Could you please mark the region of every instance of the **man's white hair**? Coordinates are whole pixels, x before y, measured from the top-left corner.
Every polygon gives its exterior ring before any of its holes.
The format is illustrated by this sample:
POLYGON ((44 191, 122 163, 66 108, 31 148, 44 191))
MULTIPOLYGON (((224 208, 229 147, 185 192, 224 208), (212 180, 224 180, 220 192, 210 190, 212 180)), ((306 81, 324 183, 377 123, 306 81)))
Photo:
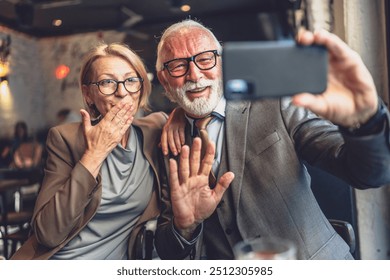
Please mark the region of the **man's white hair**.
POLYGON ((174 24, 167 28, 163 33, 157 47, 156 71, 161 71, 163 68, 163 63, 161 60, 161 53, 165 42, 168 38, 173 37, 177 34, 176 33, 180 32, 185 29, 199 28, 207 32, 210 36, 215 42, 217 47, 218 52, 221 53, 222 49, 222 47, 220 43, 215 36, 211 30, 200 23, 194 20, 190 19, 187 19, 180 22, 174 24))

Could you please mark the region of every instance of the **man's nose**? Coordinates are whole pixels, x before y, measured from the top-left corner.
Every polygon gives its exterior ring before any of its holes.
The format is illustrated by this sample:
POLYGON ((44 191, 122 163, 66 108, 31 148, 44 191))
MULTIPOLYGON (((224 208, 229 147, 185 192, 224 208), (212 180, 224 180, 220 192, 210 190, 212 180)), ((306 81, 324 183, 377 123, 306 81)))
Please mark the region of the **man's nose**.
POLYGON ((187 80, 189 80, 193 82, 197 82, 203 75, 202 70, 198 68, 194 62, 192 61, 191 61, 188 66, 189 67, 188 72, 186 76, 187 76, 187 80))

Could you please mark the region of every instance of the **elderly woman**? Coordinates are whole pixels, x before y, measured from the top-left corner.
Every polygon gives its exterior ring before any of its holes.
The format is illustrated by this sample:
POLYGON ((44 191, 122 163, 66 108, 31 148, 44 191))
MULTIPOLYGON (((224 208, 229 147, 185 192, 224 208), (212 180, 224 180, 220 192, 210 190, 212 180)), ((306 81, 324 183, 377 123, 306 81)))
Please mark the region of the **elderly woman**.
POLYGON ((160 188, 159 173, 160 169, 157 158, 157 149, 162 127, 166 120, 166 115, 162 113, 155 113, 143 118, 133 119, 139 108, 147 108, 151 87, 144 65, 140 57, 123 44, 98 45, 87 54, 81 68, 80 83, 86 110, 80 110, 83 122, 65 124, 52 128, 48 134, 47 145, 48 156, 45 168, 45 175, 35 207, 32 223, 33 234, 14 255, 13 259, 130 259, 134 257, 134 242, 135 236, 144 222, 158 215, 157 195, 160 188))

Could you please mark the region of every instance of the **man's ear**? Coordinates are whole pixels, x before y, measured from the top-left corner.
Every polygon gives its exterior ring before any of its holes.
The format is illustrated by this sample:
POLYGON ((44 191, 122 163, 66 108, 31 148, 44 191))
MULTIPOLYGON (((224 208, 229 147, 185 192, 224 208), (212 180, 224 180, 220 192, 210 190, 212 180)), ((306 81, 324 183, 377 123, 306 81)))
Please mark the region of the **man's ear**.
POLYGON ((160 83, 164 88, 166 91, 167 81, 165 75, 163 72, 164 71, 157 71, 157 76, 160 83))

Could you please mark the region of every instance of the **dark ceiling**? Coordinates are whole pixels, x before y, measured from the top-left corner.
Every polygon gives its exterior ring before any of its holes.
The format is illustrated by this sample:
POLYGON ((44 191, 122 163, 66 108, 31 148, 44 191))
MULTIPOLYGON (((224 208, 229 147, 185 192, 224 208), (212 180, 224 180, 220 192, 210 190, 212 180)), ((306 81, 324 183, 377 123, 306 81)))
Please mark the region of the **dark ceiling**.
MULTIPOLYGON (((285 26, 284 21, 290 17, 285 15, 302 6, 300 0, 59 0, 55 1, 43 0, 0 0, 0 25, 38 38, 42 38, 108 30, 117 30, 125 33, 124 42, 141 55, 148 69, 153 72, 156 56, 156 48, 159 37, 163 30, 173 23, 190 17, 198 20, 211 29, 221 42, 231 41, 256 40, 270 39, 290 31, 280 27, 285 26), (191 6, 190 12, 182 12, 179 7, 183 4, 187 4, 191 6), (57 27, 52 24, 55 19, 61 19, 63 24, 57 27)), ((172 105, 166 99, 151 97, 153 109, 163 110, 172 105)), ((154 79, 156 88, 158 85, 157 79, 154 79)))
POLYGON ((298 5, 299 0, 59 0, 55 1, 43 0, 0 0, 0 24, 21 32, 37 37, 45 37, 65 35, 101 30, 113 30, 124 31, 133 36, 144 37, 148 35, 148 29, 167 26, 171 22, 189 17, 198 19, 205 23, 209 20, 211 24, 229 27, 233 25, 237 28, 231 28, 231 32, 237 31, 241 35, 245 32, 243 24, 247 24, 246 29, 250 29, 249 19, 258 12, 275 10, 281 7, 291 7, 298 5), (187 4, 191 6, 190 12, 182 12, 179 7, 183 4, 187 4), (62 25, 54 26, 53 21, 57 19, 62 20, 62 25))

